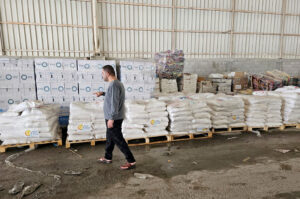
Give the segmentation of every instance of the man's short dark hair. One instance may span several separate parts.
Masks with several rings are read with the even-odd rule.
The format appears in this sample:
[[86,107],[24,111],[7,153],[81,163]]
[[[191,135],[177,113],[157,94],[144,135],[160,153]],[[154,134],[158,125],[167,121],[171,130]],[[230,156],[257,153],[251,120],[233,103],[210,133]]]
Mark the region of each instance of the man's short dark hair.
[[102,69],[108,73],[113,76],[115,76],[115,73],[114,68],[110,65],[105,65]]

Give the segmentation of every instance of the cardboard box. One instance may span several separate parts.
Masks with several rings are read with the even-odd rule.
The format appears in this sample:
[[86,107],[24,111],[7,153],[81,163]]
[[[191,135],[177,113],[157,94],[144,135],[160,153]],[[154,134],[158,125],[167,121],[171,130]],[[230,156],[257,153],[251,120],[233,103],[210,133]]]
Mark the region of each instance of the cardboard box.
[[53,82],[50,83],[51,87],[51,94],[54,96],[64,96],[65,94],[65,86],[63,82],[57,82],[59,83]]
[[35,68],[36,72],[45,71],[50,71],[49,60],[49,59],[42,58],[38,58],[36,59],[35,60]]
[[62,73],[62,77],[63,81],[68,82],[77,82],[78,80],[77,72],[67,71],[63,71]]
[[67,82],[63,83],[65,84],[65,95],[68,96],[73,96],[78,95],[79,90],[78,87],[78,83],[76,82]]
[[62,60],[63,70],[65,71],[72,72],[76,72],[77,70],[77,60],[73,59],[64,59]]
[[247,89],[249,88],[248,83],[248,76],[243,72],[235,72],[235,75],[233,79],[233,91],[235,91]]
[[80,82],[79,85],[79,95],[82,96],[92,96],[93,94],[92,87],[92,83],[89,82],[85,83]]
[[93,74],[91,73],[78,73],[78,81],[83,83],[86,82],[92,82],[93,80]]
[[51,86],[50,82],[37,82],[37,95],[39,100],[41,98],[39,97],[46,96],[52,96],[51,87]]
[[29,82],[35,82],[34,76],[34,72],[32,71],[27,71],[25,70],[19,73],[19,80],[21,84]]
[[3,81],[12,82],[17,83],[15,82],[19,83],[19,78],[20,76],[19,71],[15,70],[10,71],[2,70],[4,71],[0,71],[0,81],[3,82]]
[[103,83],[92,83],[92,87],[91,85],[92,89],[92,91],[93,93],[98,92],[105,92],[106,90],[105,84]]

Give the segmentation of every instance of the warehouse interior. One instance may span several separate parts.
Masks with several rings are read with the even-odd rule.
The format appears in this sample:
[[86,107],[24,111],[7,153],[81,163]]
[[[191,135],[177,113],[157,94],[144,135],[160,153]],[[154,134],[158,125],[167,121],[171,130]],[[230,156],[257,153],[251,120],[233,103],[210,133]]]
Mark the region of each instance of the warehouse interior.
[[[89,198],[264,198],[300,198],[300,163],[300,0],[0,0],[0,198]],[[109,93],[114,82],[119,82],[125,95],[124,104],[119,94],[117,99],[124,108],[124,115],[118,119],[107,118]],[[110,129],[114,129],[120,119],[122,138],[135,157],[134,164],[124,157],[124,145],[117,143],[113,153],[113,162],[107,155],[108,146],[111,141]],[[116,76],[116,80],[107,72],[106,65],[111,66]],[[133,166],[123,171],[123,162]],[[109,120],[115,123],[110,128]],[[100,160],[105,153],[104,162]]]

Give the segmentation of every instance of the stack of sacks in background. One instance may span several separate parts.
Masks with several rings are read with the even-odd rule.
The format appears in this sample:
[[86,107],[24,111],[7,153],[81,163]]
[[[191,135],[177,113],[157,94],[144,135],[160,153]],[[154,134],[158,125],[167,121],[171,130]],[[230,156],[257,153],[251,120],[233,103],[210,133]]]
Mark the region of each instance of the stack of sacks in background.
[[226,79],[223,74],[219,74],[215,73],[217,74],[211,74],[210,73],[209,78],[212,82],[214,87],[215,85],[217,88],[218,93],[230,93],[231,91],[232,83],[232,79]]
[[40,101],[27,101],[19,104],[15,104],[10,106],[8,111],[0,114],[0,138],[3,142],[2,145],[15,144],[36,142],[56,140],[61,138],[59,131],[58,125],[59,105],[45,105]]
[[154,92],[155,87],[156,83],[156,73],[155,75],[156,69],[154,63],[150,62],[145,62],[139,61],[141,62],[131,61],[120,61],[120,65],[121,81],[123,84],[125,89],[125,93],[126,99],[137,100],[146,99],[150,99]]
[[240,97],[244,100],[245,104],[245,114],[246,120],[245,118],[246,124],[247,126],[254,127],[265,127],[267,119],[267,109],[268,111],[267,101],[266,97],[262,96],[255,96],[243,95],[238,96]]
[[[62,119],[69,116],[69,106],[71,102],[79,101],[78,91],[77,68],[76,60],[72,59],[51,59],[39,58],[35,60],[36,81],[37,87],[37,98],[45,103],[54,104],[60,104],[60,121],[65,121]],[[66,126],[68,123],[61,124]],[[66,121],[69,119],[67,117]]]
[[167,106],[167,110],[169,114],[170,124],[169,126],[170,134],[175,135],[191,133],[193,129],[192,122],[194,118],[192,112],[190,108],[189,101],[185,99],[183,100],[179,100],[172,102],[170,102]]
[[123,135],[125,139],[138,138],[142,138],[146,137],[144,130],[149,121],[149,115],[147,111],[146,110],[146,102],[144,101],[140,101],[128,100],[125,102],[126,112],[125,119],[122,127],[123,131]]
[[199,100],[189,100],[191,112],[192,112],[193,116],[192,124],[194,133],[195,132],[207,132],[210,130],[211,126],[211,109],[207,106],[206,99],[200,99],[202,100],[197,99]]
[[70,116],[68,128],[68,140],[71,141],[76,140],[80,140],[97,139],[106,138],[106,126],[103,111],[103,102],[92,102],[88,103],[82,102],[74,102],[76,103],[71,103],[70,108]]
[[8,109],[9,105],[16,104],[24,101],[31,100],[36,100],[35,80],[34,77],[34,67],[32,59],[20,59],[4,58],[0,58],[0,69],[1,67],[0,76],[0,112],[4,112]]
[[277,127],[281,126],[283,121],[282,120],[282,99],[278,93],[277,92],[269,91],[257,91],[252,93],[254,94],[252,95],[259,96],[265,96],[265,104],[267,107],[267,113],[266,122],[266,126],[271,127]]
[[161,93],[155,97],[159,100],[162,101],[163,101],[167,103],[171,103],[173,101],[186,99],[187,98],[185,94],[180,92],[176,92],[178,93]]
[[190,93],[196,93],[197,87],[197,82],[198,76],[197,74],[193,74],[185,73],[183,76],[183,92]]
[[235,127],[241,127],[245,126],[244,107],[244,103],[242,99],[238,97],[234,97],[225,95],[217,95],[217,96],[210,98],[207,103],[208,105],[212,110],[212,124],[213,128],[218,129],[222,128]]
[[168,114],[166,106],[166,104],[164,101],[160,101],[156,99],[151,99],[147,101],[145,110],[146,110],[149,116],[149,119],[146,125],[145,132],[146,130],[147,136],[155,136],[166,135],[169,133],[166,131],[166,127],[167,129],[169,123]]
[[286,124],[300,124],[300,87],[288,86],[286,87],[280,88],[276,90],[282,98],[283,100],[283,109],[282,107],[283,123]]
[[201,93],[199,94],[191,94],[187,95],[188,100],[189,98],[190,108],[191,110],[194,118],[192,122],[193,124],[193,130],[196,132],[208,132],[210,129],[212,125],[211,124],[211,110],[207,104],[208,99],[214,96],[214,94],[208,93]]
[[109,83],[104,81],[102,77],[102,70],[103,66],[107,65],[111,65],[115,70],[116,73],[116,64],[114,60],[78,60],[78,73],[79,91],[79,95],[80,101],[85,102],[101,101],[105,98],[101,97],[97,97],[92,93],[99,92],[104,92],[108,89]]

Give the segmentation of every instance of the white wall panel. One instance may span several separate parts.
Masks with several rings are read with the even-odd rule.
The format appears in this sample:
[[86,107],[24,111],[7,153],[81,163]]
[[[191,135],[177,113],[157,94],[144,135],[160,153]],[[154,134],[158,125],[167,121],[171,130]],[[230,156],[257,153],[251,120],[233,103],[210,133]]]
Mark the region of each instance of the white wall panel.
[[[0,55],[19,56],[48,56],[71,57],[84,57],[91,56],[98,52],[106,57],[115,58],[127,58],[131,57],[148,58],[153,57],[154,53],[170,49],[182,49],[188,58],[225,58],[229,57],[244,58],[300,58],[300,0],[294,0],[96,0],[97,23],[96,36],[93,31],[93,8],[92,0],[0,0],[0,51]],[[96,45],[93,41],[96,37]]]

